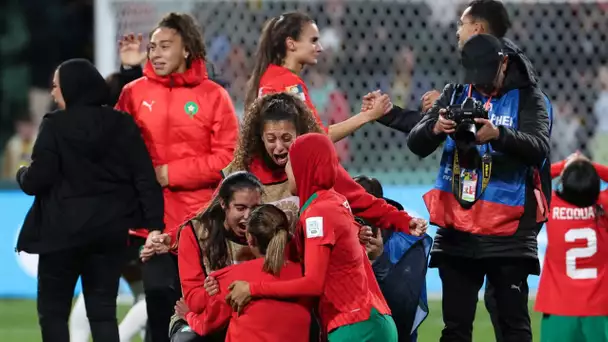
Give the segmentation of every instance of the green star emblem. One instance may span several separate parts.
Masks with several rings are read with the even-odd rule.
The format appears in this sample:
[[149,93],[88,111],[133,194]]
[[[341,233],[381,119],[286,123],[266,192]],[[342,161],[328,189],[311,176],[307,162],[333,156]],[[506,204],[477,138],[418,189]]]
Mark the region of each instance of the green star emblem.
[[196,115],[199,109],[199,106],[195,103],[196,102],[190,101],[186,103],[184,107],[184,111],[192,118],[195,114]]

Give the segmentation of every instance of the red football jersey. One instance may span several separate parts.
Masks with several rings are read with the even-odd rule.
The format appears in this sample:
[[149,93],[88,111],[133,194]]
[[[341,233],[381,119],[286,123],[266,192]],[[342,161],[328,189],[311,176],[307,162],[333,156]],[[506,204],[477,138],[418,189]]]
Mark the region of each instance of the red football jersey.
[[320,276],[314,272],[319,270],[306,269],[306,277],[291,281],[249,284],[252,296],[292,297],[299,296],[311,296],[314,288],[311,284],[322,285],[318,307],[322,325],[328,333],[339,327],[367,320],[373,306],[382,314],[390,315],[390,311],[373,275],[369,261],[366,257],[365,250],[358,240],[358,229],[344,197],[332,190],[320,190],[308,208],[304,205],[298,224],[297,239],[304,238],[304,248],[308,251],[304,253],[305,263],[321,257],[315,254],[309,254],[322,246],[331,246],[330,251],[325,257],[329,259],[325,275]]
[[603,216],[597,217],[596,207],[579,208],[561,199],[553,192],[550,216],[546,228],[548,243],[536,301],[535,310],[543,313],[566,316],[608,316],[608,276],[606,266],[608,262],[608,220]]
[[327,133],[328,129],[323,123],[317,111],[310,98],[307,86],[299,76],[290,70],[282,66],[271,64],[261,77],[258,91],[258,95],[261,96],[272,93],[287,92],[303,100],[312,112],[317,122]]
[[227,294],[229,285],[238,280],[249,281],[268,281],[287,280],[301,278],[302,269],[300,264],[288,262],[277,277],[263,271],[264,258],[259,258],[221,269],[212,273],[219,283],[220,293],[210,297],[204,311],[198,314],[192,312],[187,314],[186,318],[189,325],[196,333],[203,336],[218,330],[229,322],[225,341],[278,342],[308,342],[311,316],[312,301],[304,298],[285,300],[277,300],[266,298],[255,300],[249,303],[240,315],[232,311],[231,307],[224,300]]

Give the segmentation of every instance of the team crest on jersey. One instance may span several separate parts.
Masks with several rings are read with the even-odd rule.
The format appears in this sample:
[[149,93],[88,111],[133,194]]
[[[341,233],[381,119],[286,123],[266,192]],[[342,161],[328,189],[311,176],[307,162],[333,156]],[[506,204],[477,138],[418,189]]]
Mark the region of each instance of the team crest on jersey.
[[299,85],[295,85],[287,87],[286,90],[289,93],[294,95],[298,97],[303,101],[307,100],[306,99],[303,89],[302,85],[297,84]]
[[345,201],[343,204],[344,207],[348,209],[351,214],[352,214],[352,210],[348,202],[349,201]]
[[192,101],[188,101],[184,106],[184,110],[186,114],[193,118],[194,115],[196,115],[199,109],[199,108],[198,104]]

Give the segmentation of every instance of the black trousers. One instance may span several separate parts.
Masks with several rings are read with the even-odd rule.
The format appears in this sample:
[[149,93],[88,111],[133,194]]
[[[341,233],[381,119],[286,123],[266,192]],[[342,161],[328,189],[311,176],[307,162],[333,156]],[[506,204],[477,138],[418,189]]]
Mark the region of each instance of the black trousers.
[[165,254],[156,255],[142,265],[142,271],[143,281],[146,300],[148,319],[148,323],[150,327],[151,342],[169,342],[169,324],[174,311],[175,304],[181,297],[181,290],[177,262],[177,256],[170,253]]
[[472,342],[472,331],[479,291],[486,275],[493,288],[492,296],[495,300],[494,318],[496,318],[499,334],[503,342],[532,342],[532,336],[528,306],[528,290],[527,279],[529,272],[528,261],[523,259],[511,258],[481,259],[482,260],[449,256],[441,259],[438,266],[443,288],[442,310],[445,327],[442,332],[441,342]]
[[40,255],[38,266],[38,282],[37,307],[43,342],[69,342],[68,320],[71,309],[74,291],[78,278],[82,276],[82,285],[87,313],[94,342],[119,342],[116,306],[121,271],[125,261],[125,253],[127,246],[127,231],[123,234],[104,237],[103,239],[81,247]]
[[[504,340],[500,326],[499,315],[497,306],[496,295],[496,291],[494,287],[490,281],[486,281],[486,288],[484,294],[484,303],[489,314],[491,319],[495,334],[496,342],[504,342]],[[523,282],[521,287],[521,291],[527,296],[529,295],[529,288],[527,282]]]

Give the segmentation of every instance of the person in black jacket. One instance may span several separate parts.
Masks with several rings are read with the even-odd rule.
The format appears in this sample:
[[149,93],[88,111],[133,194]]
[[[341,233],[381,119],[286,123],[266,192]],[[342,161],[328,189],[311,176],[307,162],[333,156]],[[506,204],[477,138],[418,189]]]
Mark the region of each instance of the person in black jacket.
[[[459,50],[465,43],[474,34],[490,34],[500,39],[504,51],[509,55],[512,62],[512,69],[522,74],[522,77],[528,78],[531,83],[538,86],[539,81],[533,64],[523,51],[512,41],[505,36],[511,26],[509,15],[503,3],[497,0],[472,0],[465,8],[459,20],[457,33]],[[496,341],[500,342],[504,341],[499,323],[501,319],[498,314],[496,299],[494,295],[495,289],[491,282],[487,281],[484,296],[484,302],[491,318],[495,333]],[[427,110],[440,95],[439,91],[433,90],[425,93],[424,105]],[[545,99],[551,122],[550,131],[552,124],[552,107],[549,99],[545,94]],[[523,283],[521,288],[521,292],[527,295],[529,291],[527,283]],[[542,168],[549,168],[551,164],[547,160]],[[551,187],[543,189],[546,193],[551,193]],[[550,181],[545,180],[542,184],[550,185]]]
[[[543,166],[549,155],[549,132],[550,122],[544,95],[531,79],[516,69],[503,49],[500,41],[491,35],[479,34],[469,39],[461,51],[461,61],[465,71],[465,86],[449,84],[435,103],[409,135],[408,148],[420,157],[429,156],[444,142],[444,150],[435,188],[424,196],[431,218],[431,223],[438,226],[429,266],[438,268],[443,286],[443,314],[445,326],[440,341],[471,341],[472,328],[478,292],[486,275],[494,287],[500,326],[505,341],[527,342],[532,340],[526,293],[522,289],[529,274],[538,274],[540,270],[537,254],[537,235],[547,215],[547,192],[542,190],[550,188],[549,170]],[[488,118],[475,118],[477,129],[473,142],[455,139],[454,132],[459,128],[456,122],[448,119],[448,106],[461,104],[469,96],[481,101],[488,113]]]
[[116,318],[116,301],[121,270],[124,265],[129,228],[146,228],[150,230],[162,230],[164,206],[161,188],[157,181],[149,155],[139,129],[130,115],[105,107],[108,97],[108,87],[103,78],[90,62],[78,58],[62,63],[56,70],[53,81],[52,96],[60,109],[45,116],[33,152],[31,165],[20,169],[17,174],[17,180],[23,192],[36,198],[25,219],[17,244],[17,251],[39,254],[38,275],[38,312],[43,341],[61,342],[69,341],[68,321],[74,290],[78,277],[82,275],[82,283],[92,334],[94,341],[119,342]]
[[[459,20],[456,34],[458,39],[458,49],[460,50],[468,39],[477,34],[489,34],[498,38],[502,44],[503,51],[508,54],[511,62],[511,72],[517,71],[533,85],[537,87],[539,82],[536,71],[531,61],[517,45],[505,36],[511,26],[511,22],[507,11],[503,3],[497,0],[472,0],[465,8]],[[441,93],[436,90],[430,90],[422,96],[420,110],[404,109],[394,105],[386,114],[376,121],[386,126],[402,132],[408,134],[439,97]],[[503,342],[497,306],[494,296],[494,288],[490,281],[486,281],[486,289],[484,295],[484,302],[491,318],[497,342]],[[364,96],[362,108],[371,108],[374,99],[383,94],[377,91]],[[553,119],[551,103],[547,95],[544,95],[550,119],[550,132]],[[551,192],[550,181],[543,179],[543,190],[546,194]],[[529,290],[525,282],[521,288],[522,293],[528,294]],[[550,165],[547,160],[542,167],[549,169]],[[541,171],[541,175],[546,175],[545,171]]]

